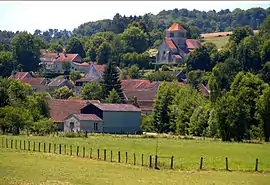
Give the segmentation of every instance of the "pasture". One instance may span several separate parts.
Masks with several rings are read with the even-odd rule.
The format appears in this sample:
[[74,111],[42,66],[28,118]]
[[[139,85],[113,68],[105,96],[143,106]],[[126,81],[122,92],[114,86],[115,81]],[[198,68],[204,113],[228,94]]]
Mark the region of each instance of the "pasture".
[[[38,151],[38,144],[40,141],[40,149],[43,153],[45,144],[45,150],[48,154],[49,143],[51,143],[51,153],[59,154],[60,152],[59,148],[61,143],[61,154],[71,155],[69,154],[72,152],[73,157],[77,152],[77,146],[79,146],[79,156],[83,156],[83,147],[85,147],[85,157],[90,158],[90,150],[92,150],[92,157],[97,158],[99,149],[99,158],[103,160],[104,158],[104,149],[106,149],[106,160],[110,160],[110,155],[112,150],[112,160],[116,162],[118,161],[118,152],[120,151],[121,164],[122,163],[134,164],[134,152],[136,157],[136,165],[141,166],[143,153],[143,164],[148,167],[150,155],[155,155],[157,150],[158,156],[164,156],[169,157],[174,156],[174,162],[173,169],[188,170],[199,170],[200,158],[203,157],[203,170],[225,170],[225,158],[228,157],[229,169],[235,171],[254,171],[256,158],[259,158],[259,171],[270,172],[270,144],[265,143],[259,144],[226,142],[222,142],[218,140],[201,139],[199,140],[188,140],[173,138],[146,138],[121,135],[105,135],[99,134],[91,135],[89,134],[88,138],[72,138],[52,136],[1,136],[1,142],[3,142],[2,138],[6,139],[7,137],[9,144],[12,139],[14,148],[17,141],[17,148],[19,148],[19,141],[21,141],[21,148],[25,140],[26,150],[28,150],[28,141],[30,141],[30,151],[33,151],[35,141],[35,150]],[[166,158],[159,158],[159,166],[163,168],[170,168],[170,159]],[[127,161],[126,160],[126,151],[128,156]],[[72,145],[72,151],[69,150]]]
[[74,184],[88,184],[126,184],[130,185],[145,184],[149,185],[152,184],[164,184],[168,185],[173,184],[189,185],[200,184],[231,185],[245,184],[250,185],[256,184],[265,185],[269,184],[270,178],[269,173],[247,172],[206,171],[197,171],[161,170],[155,170],[131,165],[127,165],[116,163],[110,163],[102,161],[90,160],[86,158],[80,158],[61,155],[57,155],[46,153],[30,152],[8,149],[4,149],[0,148],[0,184],[6,185],[9,184],[25,184],[23,185],[38,184],[50,185],[63,184],[67,185]]
[[207,37],[203,39],[205,43],[206,42],[210,42],[214,43],[217,47],[219,49],[224,46],[228,43],[229,37],[227,36],[223,36],[221,37]]

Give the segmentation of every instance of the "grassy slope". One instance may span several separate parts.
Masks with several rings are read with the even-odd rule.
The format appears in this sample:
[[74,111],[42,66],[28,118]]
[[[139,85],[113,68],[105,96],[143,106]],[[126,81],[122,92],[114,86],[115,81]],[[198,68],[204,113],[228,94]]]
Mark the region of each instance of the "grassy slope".
[[261,184],[259,185],[269,184],[270,178],[269,173],[265,174],[260,173],[240,172],[227,172],[221,171],[217,172],[209,171],[188,171],[190,172],[165,170],[159,171],[146,168],[130,166],[119,164],[65,156],[18,151],[6,149],[0,149],[0,184],[83,184],[126,184],[130,185],[135,184],[181,184],[185,185],[192,184],[214,184],[218,185],[241,184]]
[[221,47],[226,45],[228,41],[229,37],[227,36],[223,36],[225,37],[214,37],[204,38],[204,41],[207,42],[211,42],[215,44],[216,44],[217,48],[221,48]]
[[[254,170],[255,163],[255,159],[259,157],[259,170],[270,171],[270,144],[265,144],[229,143],[224,143],[219,141],[201,140],[184,140],[164,138],[158,138],[158,156],[175,156],[175,168],[189,170],[199,169],[199,160],[202,155],[204,158],[204,162],[203,169],[216,169],[221,170],[225,168],[225,157],[229,157],[229,168],[233,170]],[[76,145],[80,145],[80,156],[82,151],[82,146],[86,146],[87,156],[89,156],[89,147],[93,148],[93,156],[97,157],[97,149],[100,149],[100,157],[103,158],[103,149],[107,149],[107,159],[109,159],[109,150],[113,150],[113,159],[117,161],[117,152],[121,151],[122,156],[120,157],[123,163],[125,159],[125,152],[128,151],[128,159],[129,163],[133,164],[133,153],[136,152],[137,158],[137,162],[141,164],[141,154],[144,154],[144,163],[149,164],[149,155],[155,155],[157,139],[149,138],[131,138],[116,136],[98,135],[100,136],[90,136],[87,138],[64,138],[62,137],[20,136],[13,137],[9,135],[9,139],[13,138],[13,140],[17,139],[26,140],[46,142],[48,151],[48,143],[51,142],[65,144],[67,145],[67,153],[69,153],[69,145],[73,145],[73,155],[76,155]],[[169,166],[169,159],[162,159],[159,161]],[[33,142],[31,142],[31,148],[33,148]],[[41,150],[43,150],[43,143],[41,146]],[[59,150],[57,147],[56,151],[58,154]]]

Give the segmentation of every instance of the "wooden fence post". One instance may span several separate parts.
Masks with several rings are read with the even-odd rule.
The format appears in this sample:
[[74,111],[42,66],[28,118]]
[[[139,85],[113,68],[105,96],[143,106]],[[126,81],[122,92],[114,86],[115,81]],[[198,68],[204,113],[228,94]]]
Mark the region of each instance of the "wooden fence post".
[[38,152],[40,152],[40,147],[41,143],[39,141],[38,148]]
[[226,162],[226,170],[228,171],[229,170],[228,165],[228,157],[225,158]]
[[49,143],[49,149],[48,150],[50,154],[51,151],[51,143]]
[[200,170],[202,170],[203,164],[203,157],[201,157],[200,160]]
[[113,154],[111,149],[110,154],[110,161],[113,162]]
[[258,158],[256,158],[255,171],[258,171]]
[[6,138],[6,148],[8,148],[8,138]]
[[66,155],[66,143],[64,146],[64,155]]
[[56,154],[56,144],[54,142],[54,154]]
[[33,143],[33,151],[35,151],[35,140]]
[[142,154],[142,158],[141,163],[142,161],[142,166],[144,166],[144,154]]
[[77,151],[76,152],[78,158],[79,155],[79,146],[77,146]]
[[83,158],[85,158],[85,146],[83,146]]
[[106,149],[104,149],[104,161],[106,161]]
[[11,139],[11,147],[13,150],[13,139]]
[[170,168],[173,169],[174,157],[173,155],[171,158],[171,163]]
[[72,145],[70,145],[70,156],[72,156]]
[[136,165],[136,153],[134,151],[134,165]]
[[26,150],[26,146],[25,141],[24,139],[24,150]]
[[46,153],[46,143],[44,142],[43,147],[43,149],[44,147],[43,152]]
[[152,156],[150,154],[149,161],[149,168],[152,168]]
[[62,153],[61,144],[59,144],[59,154],[61,154]]
[[157,169],[158,169],[158,157],[159,156],[155,155],[155,161],[154,168]]
[[28,151],[30,151],[30,141],[28,141]]
[[17,149],[17,138],[15,141],[15,149]]
[[4,138],[2,136],[2,148],[4,148]]
[[97,149],[97,158],[99,161],[100,157],[100,151],[101,150]]
[[121,160],[120,151],[118,151],[118,161],[120,164]]
[[89,156],[91,160],[92,158],[92,148],[90,148],[90,153]]
[[20,142],[20,150],[22,148],[21,145],[21,139]]
[[126,163],[128,163],[128,152],[124,153],[126,154]]

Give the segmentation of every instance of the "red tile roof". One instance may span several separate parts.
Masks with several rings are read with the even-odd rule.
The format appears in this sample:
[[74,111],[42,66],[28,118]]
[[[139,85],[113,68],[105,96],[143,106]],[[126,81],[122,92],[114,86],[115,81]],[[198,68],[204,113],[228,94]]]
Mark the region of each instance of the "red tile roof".
[[198,40],[194,39],[187,39],[186,42],[187,48],[190,49],[194,49],[200,46],[201,44],[202,43]]
[[156,91],[146,90],[135,90],[131,91],[124,91],[124,93],[128,99],[128,100],[132,100],[135,96],[137,99],[137,101],[144,101],[142,100],[154,101],[154,99],[156,95]]
[[165,39],[166,44],[167,44],[170,49],[177,49],[177,48],[174,43],[171,39]]
[[71,114],[80,114],[80,109],[87,105],[87,103],[101,103],[97,100],[69,100],[55,99],[51,99],[49,102],[50,111],[50,115],[53,121],[56,122],[63,122],[67,116],[68,117]]
[[148,80],[131,79],[127,79],[129,80],[123,80],[121,81],[122,87],[122,89],[127,91],[133,90],[144,89],[151,89],[155,87],[155,86],[159,84],[159,82],[151,82]]
[[81,63],[75,62],[73,62],[73,64],[79,66],[83,66],[87,67],[91,65],[85,62]]
[[8,78],[13,78],[18,80],[22,80],[22,79],[26,78],[27,75],[30,75],[29,72],[16,72],[16,74],[14,75],[12,75]]
[[167,30],[170,31],[185,31],[185,29],[179,24],[175,23]]
[[22,82],[30,84],[31,86],[42,85],[44,83],[45,79],[46,78],[25,78],[21,80]]
[[58,53],[60,54],[54,53],[45,53],[41,55],[41,60],[44,62],[69,62],[74,60],[77,55],[78,57],[78,54],[70,54]]
[[74,116],[78,118],[78,119],[83,121],[83,120],[87,121],[88,120],[97,121],[101,121],[103,120],[96,115],[94,114],[73,114]]
[[106,111],[126,111],[135,112],[139,112],[142,110],[130,104],[111,104],[103,103],[105,104],[101,103],[91,103],[95,106],[101,110]]

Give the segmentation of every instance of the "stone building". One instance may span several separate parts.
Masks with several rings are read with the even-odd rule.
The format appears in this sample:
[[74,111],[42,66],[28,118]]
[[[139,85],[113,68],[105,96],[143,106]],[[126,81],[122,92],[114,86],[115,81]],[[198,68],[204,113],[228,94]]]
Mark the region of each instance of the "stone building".
[[158,52],[156,56],[156,62],[159,63],[174,63],[183,62],[185,61],[185,57],[188,53],[201,45],[200,41],[195,39],[187,39],[186,37],[186,33],[187,31],[179,24],[173,24],[166,32],[165,40],[163,42],[158,48]]

